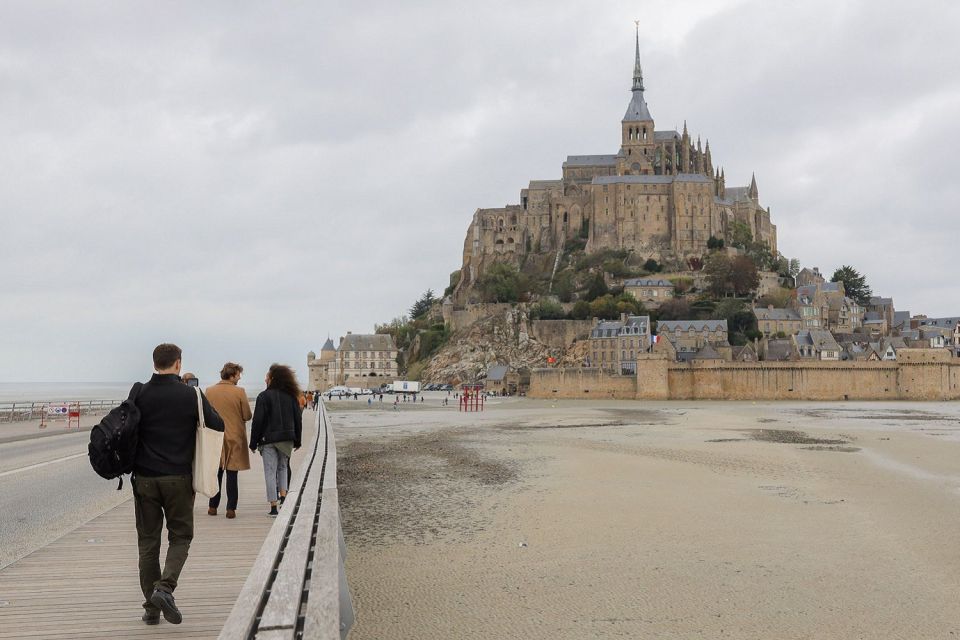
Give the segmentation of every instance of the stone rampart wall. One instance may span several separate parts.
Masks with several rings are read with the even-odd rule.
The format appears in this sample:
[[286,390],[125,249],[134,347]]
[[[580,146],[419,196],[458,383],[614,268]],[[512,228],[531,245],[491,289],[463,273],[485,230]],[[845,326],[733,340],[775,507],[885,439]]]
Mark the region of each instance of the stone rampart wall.
[[607,397],[661,400],[960,400],[960,360],[943,361],[937,354],[932,361],[922,361],[923,354],[913,354],[907,362],[761,362],[751,363],[713,362],[677,363],[653,356],[637,361],[637,377],[614,376],[589,369],[559,369],[537,370],[532,377],[529,395],[533,397],[571,397],[586,398]]
[[569,398],[632,399],[636,398],[636,381],[634,377],[611,374],[598,369],[580,368],[562,368],[560,369],[534,369],[531,373],[530,396],[545,398]]

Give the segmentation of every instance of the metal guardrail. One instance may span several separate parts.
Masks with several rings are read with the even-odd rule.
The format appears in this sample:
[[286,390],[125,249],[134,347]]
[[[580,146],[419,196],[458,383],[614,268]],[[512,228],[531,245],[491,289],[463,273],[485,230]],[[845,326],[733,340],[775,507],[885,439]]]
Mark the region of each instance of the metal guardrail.
[[27,421],[36,419],[40,419],[45,407],[49,405],[58,406],[63,405],[78,406],[82,415],[105,413],[120,404],[123,400],[84,400],[82,401],[34,401],[0,402],[0,423],[9,422]]
[[239,595],[219,636],[220,640],[276,640],[285,639],[324,640],[345,639],[355,619],[347,583],[344,564],[346,550],[341,528],[336,477],[336,446],[324,405],[320,403],[316,415],[316,434],[292,481],[285,504],[270,530]]

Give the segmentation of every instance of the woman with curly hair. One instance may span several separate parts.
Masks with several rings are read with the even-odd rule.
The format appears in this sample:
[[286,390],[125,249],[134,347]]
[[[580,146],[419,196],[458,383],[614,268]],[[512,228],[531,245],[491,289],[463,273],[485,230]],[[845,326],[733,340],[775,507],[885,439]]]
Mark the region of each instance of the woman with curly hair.
[[289,459],[293,451],[301,446],[302,426],[302,412],[298,398],[302,395],[293,370],[284,365],[272,364],[265,378],[267,389],[258,395],[252,422],[250,450],[259,451],[262,456],[267,497],[271,509],[268,515],[278,516],[277,503],[285,498],[288,490],[288,471]]

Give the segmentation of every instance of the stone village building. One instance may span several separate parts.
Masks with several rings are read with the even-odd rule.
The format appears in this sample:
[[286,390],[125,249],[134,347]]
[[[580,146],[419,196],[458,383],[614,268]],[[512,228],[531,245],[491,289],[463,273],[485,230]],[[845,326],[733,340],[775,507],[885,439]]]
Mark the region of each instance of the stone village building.
[[631,97],[620,126],[621,146],[614,154],[568,156],[558,180],[533,180],[520,193],[520,203],[498,208],[477,209],[466,233],[460,279],[452,295],[457,304],[476,302],[475,282],[493,263],[504,262],[519,266],[532,255],[542,258],[542,264],[556,264],[567,242],[584,239],[587,253],[608,249],[628,250],[641,257],[662,260],[670,255],[679,259],[705,254],[710,237],[726,238],[735,220],[748,226],[755,240],[765,243],[774,255],[777,251],[776,227],[771,222],[769,209],[761,206],[755,178],[745,187],[727,187],[724,171],[714,166],[710,146],[692,138],[685,123],[682,131],[658,130],[644,97],[645,88],[637,35],[636,52]]
[[588,353],[585,366],[610,370],[619,373],[635,373],[637,354],[648,352],[651,344],[650,316],[638,316],[622,314],[619,320],[609,321],[594,320],[594,327],[590,331]]
[[669,348],[662,346],[678,360],[687,361],[692,359],[703,349],[709,346],[711,355],[714,351],[723,359],[728,360],[732,358],[731,346],[728,341],[728,329],[727,320],[677,320],[675,321],[661,321],[657,322],[658,343],[669,342]]
[[625,280],[623,284],[624,292],[631,295],[648,309],[657,309],[664,302],[673,298],[674,286],[672,282],[663,279],[633,278]]
[[316,358],[313,352],[308,353],[309,386],[307,390],[324,390],[337,385],[372,388],[394,380],[398,374],[397,358],[398,352],[391,335],[385,334],[354,334],[348,331],[346,336],[340,338],[339,346],[335,348],[329,337],[321,350],[320,358]]

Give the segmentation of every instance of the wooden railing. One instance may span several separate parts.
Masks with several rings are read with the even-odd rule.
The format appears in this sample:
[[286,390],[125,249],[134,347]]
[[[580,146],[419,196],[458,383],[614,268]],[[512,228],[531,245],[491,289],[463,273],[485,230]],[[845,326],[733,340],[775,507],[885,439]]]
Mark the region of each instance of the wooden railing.
[[303,638],[307,640],[330,640],[346,638],[354,618],[344,565],[346,550],[341,528],[336,477],[336,445],[324,406],[321,402],[316,411],[316,437],[308,444],[309,448],[292,481],[285,504],[270,530],[244,585],[219,636],[221,640],[251,639],[268,640]]

